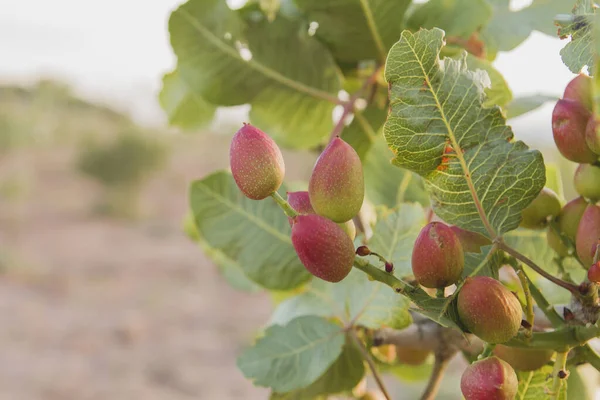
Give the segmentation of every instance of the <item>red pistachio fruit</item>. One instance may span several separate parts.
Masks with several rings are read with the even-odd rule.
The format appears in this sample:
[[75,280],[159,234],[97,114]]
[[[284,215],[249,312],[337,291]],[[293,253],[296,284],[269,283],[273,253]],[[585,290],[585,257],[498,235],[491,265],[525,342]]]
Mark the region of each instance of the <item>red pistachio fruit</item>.
[[464,252],[477,253],[481,253],[481,247],[491,245],[492,241],[481,234],[463,229],[457,226],[450,226],[450,228],[455,234],[458,238],[463,247]]
[[588,271],[587,276],[589,281],[597,283],[600,283],[600,261],[592,265]]
[[315,214],[299,215],[294,218],[291,237],[294,248],[301,261],[308,271],[315,276],[329,282],[338,282],[345,278],[352,268],[355,252],[353,242],[340,226],[326,218]]
[[593,104],[592,91],[592,79],[587,75],[581,73],[570,81],[567,85],[562,98],[572,100],[578,102],[588,110],[591,112],[593,109],[592,102]]
[[[290,205],[294,210],[300,214],[316,214],[310,202],[309,193],[306,191],[299,191],[295,192],[287,192],[287,200]],[[353,221],[351,220],[342,223],[337,223],[348,235],[353,241],[356,236],[356,227]],[[293,222],[292,218],[287,217],[291,227]]]
[[498,281],[492,278],[483,276],[478,276],[466,279],[458,294],[457,303],[457,309],[461,322],[474,334],[483,340],[490,343],[504,343],[516,335],[520,327],[522,318],[522,309],[519,301],[516,296]]
[[412,269],[416,280],[423,286],[429,288],[443,288],[451,285],[455,283],[460,279],[464,266],[464,254],[463,249],[458,237],[454,234],[453,230],[443,223],[439,222],[431,222],[422,229],[414,244],[412,256]]
[[600,130],[598,126],[598,122],[593,115],[590,118],[586,127],[585,137],[586,143],[590,149],[600,157]]
[[580,163],[593,163],[599,158],[587,145],[585,138],[585,133],[588,121],[591,114],[586,108],[579,103],[572,100],[560,99],[557,103],[553,111],[552,118],[552,127],[555,144],[562,155],[569,160]]
[[319,157],[314,167],[309,183],[309,192],[311,203],[317,214],[324,216],[336,222],[344,222],[353,218],[359,211],[363,203],[364,195],[364,180],[362,164],[358,155],[354,149],[337,136],[332,140]]
[[230,148],[230,165],[234,179],[240,190],[250,199],[259,200],[266,198],[274,192],[281,186],[285,173],[285,168],[283,159],[280,149],[270,137],[257,128],[249,124],[245,124],[233,137]]
[[516,396],[518,389],[518,379],[514,370],[509,364],[494,356],[478,361],[468,367],[463,374],[461,380],[461,391],[466,400],[513,400]]
[[590,267],[593,263],[593,253],[592,251],[600,238],[600,206],[591,204],[588,205],[583,214],[579,224],[576,241],[576,250],[579,258],[585,267]]
[[586,200],[582,197],[578,197],[565,204],[557,218],[558,226],[561,232],[573,241],[575,241],[578,227],[582,216],[588,204]]

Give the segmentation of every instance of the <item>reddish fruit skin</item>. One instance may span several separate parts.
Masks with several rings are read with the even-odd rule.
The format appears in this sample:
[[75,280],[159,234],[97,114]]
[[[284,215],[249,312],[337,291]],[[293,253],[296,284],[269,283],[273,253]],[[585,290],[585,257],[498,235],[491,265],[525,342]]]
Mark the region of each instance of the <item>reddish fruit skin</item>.
[[496,345],[493,351],[494,355],[511,365],[514,369],[522,371],[533,371],[539,369],[550,361],[554,353],[552,350],[538,349],[519,348],[502,345]]
[[538,195],[522,212],[522,218],[520,226],[530,229],[543,229],[547,224],[548,218],[557,216],[561,210],[561,205],[560,200],[555,192],[548,188],[544,187]]
[[451,285],[455,283],[460,279],[464,266],[464,254],[462,246],[458,238],[450,228],[441,222],[431,222],[424,227],[421,231],[415,242],[412,255],[412,267],[413,273],[417,281],[423,286],[429,288],[443,288]]
[[339,282],[347,276],[352,268],[355,254],[353,242],[345,232],[335,223],[321,216],[314,214],[308,215],[299,215],[294,218],[291,237],[294,248],[301,261],[308,271],[315,276],[329,282]]
[[580,163],[593,163],[599,157],[588,148],[585,138],[585,132],[588,121],[591,114],[586,108],[579,103],[572,100],[559,99],[553,111],[552,118],[552,127],[554,140],[558,149],[563,156],[569,160]]
[[552,227],[548,227],[547,232],[547,242],[550,247],[561,257],[567,257],[569,254],[569,250],[567,246],[563,242],[560,236]]
[[281,186],[285,173],[284,161],[280,149],[272,139],[262,131],[251,125],[245,124],[233,137],[230,147],[230,166],[236,184],[246,197],[256,200],[264,199],[274,192]]
[[516,335],[521,324],[522,316],[522,309],[517,297],[498,281],[492,278],[483,276],[478,276],[471,278],[467,278],[459,292],[457,300],[457,309],[461,321],[472,333],[489,343],[504,343]]
[[309,195],[307,191],[298,191],[296,192],[287,192],[287,200],[291,207],[297,212],[301,214],[316,214],[310,202]]
[[461,380],[461,390],[466,400],[513,400],[516,396],[518,389],[518,380],[514,369],[507,363],[498,358],[493,356],[474,363],[467,368],[463,374]]
[[481,253],[481,247],[491,245],[492,241],[481,234],[463,229],[457,226],[450,226],[450,228],[458,238],[463,248],[464,252],[477,253]]
[[[300,214],[316,214],[310,202],[309,195],[307,191],[299,191],[295,192],[287,192],[287,200],[290,205],[294,210]],[[356,228],[354,223],[352,220],[346,221],[348,222],[338,224],[347,234],[353,241],[356,236]],[[293,222],[292,218],[288,217],[288,221],[292,227]]]
[[588,111],[592,112],[593,108],[592,87],[592,79],[588,76],[582,73],[581,73],[570,81],[567,85],[564,92],[563,97],[565,99],[576,101],[586,108]]
[[590,118],[586,127],[585,137],[586,143],[588,146],[595,154],[600,155],[600,130],[597,129],[598,123],[593,115]]
[[576,250],[579,258],[585,267],[590,267],[593,263],[593,259],[592,250],[597,242],[600,238],[600,206],[589,204],[583,214],[578,229],[576,241]]
[[568,202],[562,209],[557,219],[559,229],[569,238],[573,241],[575,241],[578,227],[582,216],[588,204],[586,200],[582,197],[578,197]]
[[361,160],[355,150],[348,144],[336,136],[325,149],[316,161],[309,183],[309,192],[311,203],[317,214],[324,216],[336,222],[344,222],[353,218],[359,211],[363,203],[364,195],[364,178]]
[[574,178],[574,185],[577,192],[584,197],[590,199],[594,202],[600,200],[600,167],[588,164],[580,164],[576,170]]

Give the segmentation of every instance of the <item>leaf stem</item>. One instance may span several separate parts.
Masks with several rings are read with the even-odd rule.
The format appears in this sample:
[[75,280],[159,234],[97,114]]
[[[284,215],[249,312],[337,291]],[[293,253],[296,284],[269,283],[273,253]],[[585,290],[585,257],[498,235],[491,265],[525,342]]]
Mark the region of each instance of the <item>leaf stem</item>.
[[372,11],[369,4],[368,0],[359,0],[364,13],[370,31],[373,39],[377,47],[378,51],[380,55],[381,61],[385,61],[387,55],[385,46],[381,37],[378,31]]
[[285,213],[288,217],[292,218],[298,215],[298,214],[290,205],[279,193],[275,191],[270,195]]
[[557,278],[545,271],[531,260],[524,255],[519,252],[508,245],[500,238],[496,240],[498,247],[513,257],[527,265],[540,275],[549,280],[558,286],[562,287],[570,292],[575,295],[579,294],[578,286],[575,285]]
[[409,294],[417,289],[402,280],[398,279],[392,274],[386,272],[369,263],[368,261],[356,255],[354,262],[354,266],[362,271],[374,279],[391,287],[396,292],[404,295],[410,297]]
[[358,338],[354,329],[349,330],[349,335],[361,353],[364,359],[367,363],[379,388],[387,400],[392,400],[386,388],[374,362],[368,351],[360,339]]
[[558,352],[556,355],[556,359],[554,364],[553,377],[552,396],[557,400],[560,398],[560,393],[563,382],[566,378],[566,363],[568,351],[563,352]]
[[526,336],[531,338],[534,324],[534,317],[533,300],[531,292],[529,285],[529,281],[524,272],[522,268],[517,269],[517,275],[519,279],[525,296],[526,302],[525,316],[526,320],[529,324],[529,326],[526,330]]
[[435,399],[441,385],[442,379],[446,371],[449,364],[450,358],[440,355],[436,355],[434,363],[433,369],[429,378],[428,383],[421,397],[421,400],[433,400]]

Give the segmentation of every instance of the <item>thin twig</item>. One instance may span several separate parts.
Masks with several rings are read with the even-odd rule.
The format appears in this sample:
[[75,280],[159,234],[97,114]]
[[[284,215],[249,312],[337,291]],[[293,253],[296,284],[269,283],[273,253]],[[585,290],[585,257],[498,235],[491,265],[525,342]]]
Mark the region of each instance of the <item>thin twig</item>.
[[354,329],[350,329],[349,335],[352,339],[364,358],[368,365],[379,388],[387,400],[392,400],[385,386],[377,368],[371,356],[366,348],[360,339],[358,338]]
[[497,241],[497,243],[499,248],[503,250],[510,255],[527,265],[540,275],[549,280],[555,284],[567,290],[573,294],[578,296],[579,292],[578,286],[564,281],[558,278],[557,278],[545,271],[535,263],[524,255],[519,252],[508,245],[501,239]]
[[558,400],[560,397],[561,388],[566,377],[566,363],[568,351],[564,352],[557,352],[556,357],[553,373],[553,379],[552,394],[553,398]]
[[298,214],[290,205],[286,200],[281,197],[278,192],[274,191],[271,195],[271,196],[284,212],[288,217],[292,218],[298,215]]
[[368,88],[374,84],[383,66],[378,66],[375,70],[364,82],[361,88],[352,94],[348,101],[343,103],[343,108],[342,113],[336,124],[333,129],[330,135],[329,141],[333,140],[335,137],[340,136],[345,127],[345,121],[349,114],[353,113],[356,102],[365,91]]
[[533,300],[532,295],[530,290],[529,281],[526,276],[522,268],[517,271],[517,275],[519,279],[525,296],[526,301],[525,320],[529,323],[529,327],[526,330],[527,336],[531,337],[533,329],[534,323],[534,317]]
[[434,365],[427,385],[421,397],[421,400],[431,400],[435,399],[441,385],[442,379],[449,364],[450,357],[446,357],[441,355],[436,355]]

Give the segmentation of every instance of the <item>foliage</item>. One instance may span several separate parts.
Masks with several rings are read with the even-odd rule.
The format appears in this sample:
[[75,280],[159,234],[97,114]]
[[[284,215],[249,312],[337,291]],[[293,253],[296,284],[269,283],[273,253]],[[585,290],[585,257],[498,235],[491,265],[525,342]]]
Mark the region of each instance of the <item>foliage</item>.
[[[381,328],[403,332],[423,323],[419,314],[443,332],[454,332],[456,344],[468,334],[456,310],[456,298],[467,277],[490,276],[518,292],[528,324],[534,324],[533,305],[539,306],[554,329],[535,333],[526,323],[507,344],[518,347],[544,348],[558,351],[555,366],[519,375],[519,399],[566,398],[567,385],[558,376],[568,368],[565,351],[573,349],[581,361],[600,366],[596,354],[580,351],[600,330],[593,319],[573,322],[558,315],[544,295],[563,288],[577,307],[597,312],[597,292],[579,290],[580,276],[585,272],[574,253],[563,259],[546,245],[546,231],[518,228],[522,212],[546,185],[562,196],[562,186],[555,167],[545,164],[541,154],[515,138],[507,121],[557,98],[543,94],[513,99],[511,89],[492,63],[499,52],[514,49],[534,31],[554,35],[553,19],[560,23],[560,34],[572,39],[562,52],[563,61],[575,73],[587,65],[593,74],[596,54],[594,10],[580,0],[575,8],[561,0],[535,0],[526,8],[511,11],[508,0],[432,0],[418,5],[406,0],[339,0],[328,2],[313,0],[250,1],[236,11],[220,0],[188,0],[173,12],[169,21],[170,41],[178,61],[175,70],[164,77],[160,100],[172,125],[194,130],[209,123],[217,107],[250,104],[249,122],[263,130],[284,148],[319,152],[337,135],[352,146],[363,164],[366,200],[356,220],[360,229],[354,245],[368,245],[367,256],[355,258],[353,271],[339,283],[331,283],[312,277],[300,261],[290,238],[290,220],[296,214],[284,199],[285,183],[271,198],[256,202],[243,196],[229,172],[221,170],[192,183],[189,195],[191,214],[185,229],[222,271],[232,285],[243,290],[275,292],[280,301],[260,338],[242,353],[237,365],[256,385],[271,388],[273,399],[308,399],[349,392],[366,373],[363,359],[377,379],[379,371],[368,354]],[[432,217],[485,236],[491,241],[480,253],[465,253],[464,272],[454,291],[427,292],[413,282],[411,255],[418,232]]]

